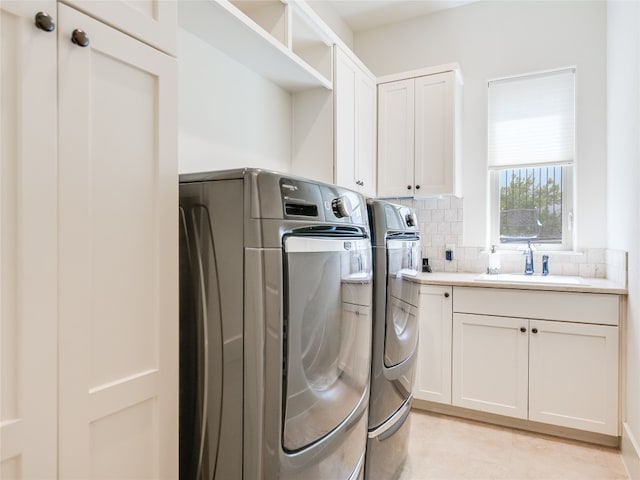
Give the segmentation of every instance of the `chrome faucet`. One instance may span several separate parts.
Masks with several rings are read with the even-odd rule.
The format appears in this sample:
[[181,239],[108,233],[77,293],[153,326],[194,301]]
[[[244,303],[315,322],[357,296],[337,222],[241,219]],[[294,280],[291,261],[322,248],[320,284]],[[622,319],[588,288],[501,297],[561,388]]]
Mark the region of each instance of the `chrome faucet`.
[[527,275],[533,275],[534,271],[533,260],[533,249],[531,245],[531,241],[529,239],[528,244],[528,245],[524,252],[525,258],[525,269],[524,274]]

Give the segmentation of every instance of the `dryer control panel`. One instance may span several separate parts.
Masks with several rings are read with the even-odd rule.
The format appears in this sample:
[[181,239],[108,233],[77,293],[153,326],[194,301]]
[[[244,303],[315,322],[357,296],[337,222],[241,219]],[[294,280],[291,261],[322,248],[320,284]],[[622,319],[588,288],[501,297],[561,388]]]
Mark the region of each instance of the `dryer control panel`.
[[362,225],[367,223],[365,199],[359,194],[339,187],[315,183],[283,177],[279,181],[284,219],[301,219],[314,220],[333,223],[340,223]]

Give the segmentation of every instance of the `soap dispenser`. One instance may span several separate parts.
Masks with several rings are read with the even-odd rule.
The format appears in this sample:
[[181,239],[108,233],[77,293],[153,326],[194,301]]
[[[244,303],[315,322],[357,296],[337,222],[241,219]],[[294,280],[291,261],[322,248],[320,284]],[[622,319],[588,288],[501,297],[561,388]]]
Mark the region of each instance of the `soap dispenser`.
[[531,241],[529,239],[528,244],[528,245],[524,252],[525,256],[525,269],[524,274],[527,275],[533,275],[534,271],[533,260],[533,250],[531,245]]
[[489,261],[488,274],[499,274],[501,266],[500,262],[500,258],[496,250],[495,245],[492,245],[490,254],[489,255]]

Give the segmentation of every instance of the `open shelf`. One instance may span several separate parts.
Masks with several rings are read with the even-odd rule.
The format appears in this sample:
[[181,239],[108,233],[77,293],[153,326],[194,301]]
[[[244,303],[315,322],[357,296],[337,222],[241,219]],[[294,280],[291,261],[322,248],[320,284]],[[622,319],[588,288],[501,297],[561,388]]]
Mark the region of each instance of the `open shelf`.
[[332,41],[323,30],[318,21],[315,17],[315,13],[308,9],[304,9],[301,4],[292,2],[288,4],[290,8],[289,13],[291,20],[291,48],[293,53],[310,65],[322,75],[328,78],[332,78],[333,58],[333,48]]
[[[313,30],[308,24],[306,33],[302,27],[293,25],[291,13],[291,5],[277,0],[257,1],[197,0],[178,2],[179,25],[266,78],[290,91],[295,92],[318,87],[332,89],[331,62],[332,47],[326,39],[319,39],[316,32],[316,42],[312,41]],[[295,25],[301,25],[305,22],[296,20]],[[325,51],[321,52],[320,44],[324,45]],[[296,18],[305,15],[294,14]],[[299,39],[294,41],[296,33]],[[328,50],[329,62],[326,56]]]

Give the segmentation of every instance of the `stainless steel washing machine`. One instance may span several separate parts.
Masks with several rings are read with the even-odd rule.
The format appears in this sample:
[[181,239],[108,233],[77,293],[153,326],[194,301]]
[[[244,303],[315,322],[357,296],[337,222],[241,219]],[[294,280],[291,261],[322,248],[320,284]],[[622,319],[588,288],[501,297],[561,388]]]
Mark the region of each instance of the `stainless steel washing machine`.
[[368,200],[368,209],[372,233],[374,257],[374,296],[371,387],[365,478],[373,480],[395,479],[400,474],[407,455],[410,424],[409,418],[417,357],[418,329],[417,312],[419,285],[407,279],[417,275],[420,256],[419,231],[415,213],[407,207],[379,200]]
[[359,194],[337,187],[254,168],[180,176],[180,316],[181,331],[180,398],[180,479],[185,480],[288,480],[315,479],[348,480],[362,478],[366,443],[371,346],[372,254],[365,199]]

